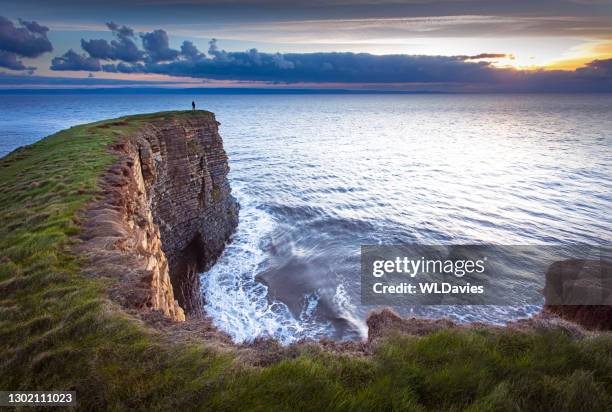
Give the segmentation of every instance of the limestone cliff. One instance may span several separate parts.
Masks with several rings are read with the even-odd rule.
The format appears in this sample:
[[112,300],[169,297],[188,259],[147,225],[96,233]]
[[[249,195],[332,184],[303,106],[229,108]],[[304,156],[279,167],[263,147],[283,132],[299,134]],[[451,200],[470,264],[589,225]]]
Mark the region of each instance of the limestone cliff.
[[198,273],[209,268],[221,253],[226,242],[237,225],[238,207],[230,192],[227,176],[229,170],[227,157],[214,115],[208,112],[197,111],[178,115],[166,113],[142,117],[140,125],[134,132],[111,147],[118,159],[102,180],[103,196],[87,210],[83,233],[84,242],[78,249],[88,257],[90,270],[94,275],[118,279],[111,287],[111,296],[128,308],[160,311],[173,320],[185,320],[186,316],[197,317],[204,312]]

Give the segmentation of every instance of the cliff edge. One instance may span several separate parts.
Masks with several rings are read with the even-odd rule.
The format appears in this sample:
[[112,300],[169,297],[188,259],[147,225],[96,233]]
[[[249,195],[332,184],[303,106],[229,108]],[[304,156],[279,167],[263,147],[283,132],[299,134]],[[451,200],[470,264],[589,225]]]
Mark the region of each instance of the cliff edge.
[[[183,321],[188,316],[196,318],[204,314],[198,273],[211,267],[224,248],[238,221],[238,206],[231,194],[227,177],[229,166],[214,114],[202,110],[178,114],[163,113],[132,118],[139,121],[135,130],[114,142],[109,148],[117,160],[101,179],[102,196],[86,210],[81,238],[85,241],[78,246],[78,252],[87,257],[87,270],[90,275],[118,280],[111,286],[111,296],[127,308],[160,311],[172,320]],[[122,121],[100,125],[96,128],[121,127]]]

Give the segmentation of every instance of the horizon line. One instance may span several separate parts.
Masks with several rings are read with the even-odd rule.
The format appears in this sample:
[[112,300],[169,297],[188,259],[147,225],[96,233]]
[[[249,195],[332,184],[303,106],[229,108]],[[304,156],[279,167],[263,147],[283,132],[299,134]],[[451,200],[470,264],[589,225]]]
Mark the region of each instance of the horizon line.
[[472,90],[468,91],[447,91],[425,90],[414,91],[404,90],[380,90],[372,89],[368,90],[358,89],[297,88],[285,89],[274,88],[232,87],[204,88],[139,87],[106,87],[78,88],[0,88],[0,95],[23,95],[66,94],[195,94],[199,95],[214,94],[226,94],[230,95],[247,94],[251,95],[264,94],[268,95],[273,94],[401,94],[447,94],[458,95],[475,94],[479,95],[490,94],[611,94],[612,91],[603,90],[599,91],[537,90],[521,90],[513,91],[509,90],[497,91],[493,90],[485,91]]

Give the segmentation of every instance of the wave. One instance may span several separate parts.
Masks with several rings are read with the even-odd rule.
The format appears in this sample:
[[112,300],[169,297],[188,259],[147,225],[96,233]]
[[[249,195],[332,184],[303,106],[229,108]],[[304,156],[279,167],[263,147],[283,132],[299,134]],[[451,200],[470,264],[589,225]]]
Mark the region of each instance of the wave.
[[216,264],[207,272],[201,274],[202,291],[205,301],[205,309],[218,327],[228,333],[238,343],[249,342],[258,337],[273,337],[285,344],[304,338],[316,338],[326,335],[329,331],[330,325],[326,322],[321,322],[316,319],[316,310],[319,299],[318,293],[314,292],[304,295],[304,305],[298,317],[294,317],[289,308],[282,302],[269,299],[267,286],[257,281],[255,276],[266,268],[266,243],[277,225],[271,214],[256,205],[245,192],[245,188],[234,183],[233,192],[241,205],[240,220],[237,231]]
[[337,286],[332,301],[335,306],[340,318],[348,322],[357,333],[362,340],[368,339],[368,328],[366,322],[355,314],[357,310],[351,300],[350,296],[345,287],[342,281]]

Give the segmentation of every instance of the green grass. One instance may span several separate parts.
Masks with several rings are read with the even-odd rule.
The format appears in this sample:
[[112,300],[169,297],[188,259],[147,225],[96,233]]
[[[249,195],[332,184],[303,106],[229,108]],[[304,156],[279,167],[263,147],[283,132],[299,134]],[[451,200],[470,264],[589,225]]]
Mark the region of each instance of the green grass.
[[242,364],[234,353],[221,353],[209,344],[173,344],[117,308],[106,298],[107,283],[85,277],[80,270],[83,262],[70,251],[79,228],[79,212],[96,196],[98,177],[114,162],[106,147],[121,136],[132,132],[146,122],[163,116],[190,116],[188,111],[126,118],[71,128],[15,152],[0,161],[0,351],[0,390],[76,390],[80,406],[83,410],[188,410],[261,410],[363,411],[376,410],[438,411],[442,410],[497,411],[596,411],[612,409],[612,337],[605,335],[587,339],[574,339],[560,330],[543,330],[526,333],[488,330],[439,332],[423,337],[399,336],[385,340],[368,358],[334,354],[308,345],[286,350],[280,360],[262,368]]

